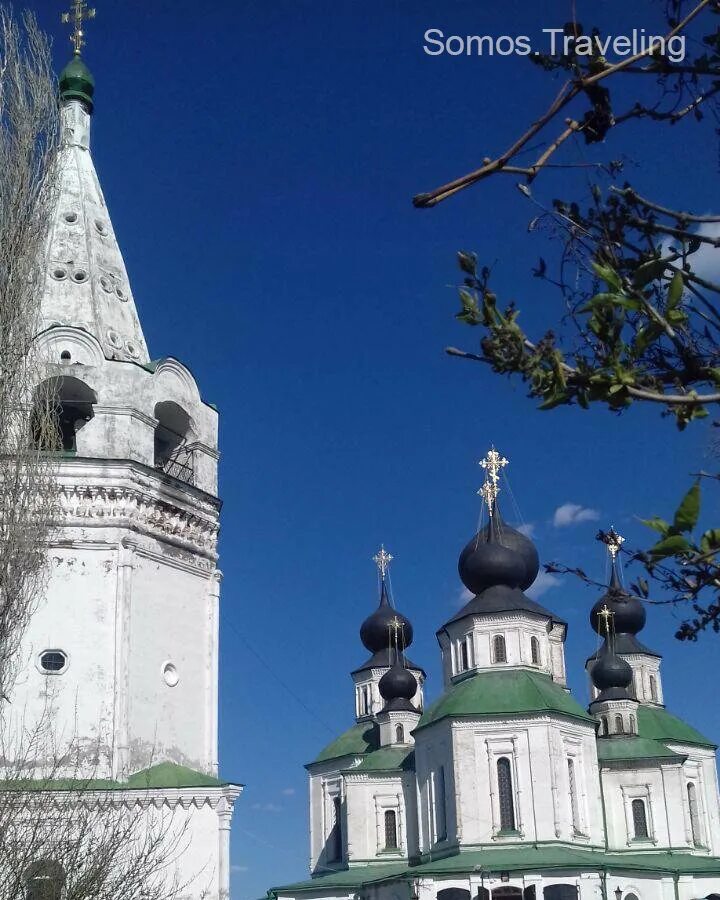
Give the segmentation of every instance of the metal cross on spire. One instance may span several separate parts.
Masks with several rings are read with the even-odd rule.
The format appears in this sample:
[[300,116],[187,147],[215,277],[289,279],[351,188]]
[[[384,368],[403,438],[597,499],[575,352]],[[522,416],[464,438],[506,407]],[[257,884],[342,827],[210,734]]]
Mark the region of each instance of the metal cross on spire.
[[503,468],[509,464],[509,460],[503,456],[492,446],[484,458],[479,461],[479,465],[485,470],[485,479],[484,483],[478,492],[483,498],[487,505],[489,516],[493,515],[494,508],[500,489],[499,484],[500,474]]
[[386,551],[383,544],[380,549],[373,559],[380,573],[381,579],[384,580],[385,578],[391,562],[393,560],[393,556]]
[[89,8],[85,0],[71,0],[71,10],[62,14],[61,19],[63,24],[72,23],[72,32],[70,35],[70,40],[73,45],[75,55],[79,56],[83,47],[85,44],[83,26],[83,21],[95,18],[96,14],[95,8]]
[[602,629],[607,637],[610,635],[610,623],[614,614],[613,613],[606,604],[598,611],[598,618],[602,623],[601,631]]
[[614,562],[620,549],[625,540],[624,538],[615,531],[614,526],[612,526],[605,536],[604,541]]

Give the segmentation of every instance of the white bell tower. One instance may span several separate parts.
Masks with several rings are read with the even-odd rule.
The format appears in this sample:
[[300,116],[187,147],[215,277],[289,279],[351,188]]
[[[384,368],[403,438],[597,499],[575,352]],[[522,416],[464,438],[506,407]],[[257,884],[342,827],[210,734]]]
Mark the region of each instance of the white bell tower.
[[[24,637],[20,673],[9,699],[17,733],[49,717],[56,748],[80,747],[81,777],[108,780],[121,791],[129,784],[150,791],[152,802],[181,803],[184,809],[197,807],[202,829],[198,851],[188,850],[189,865],[204,867],[214,885],[208,897],[226,897],[229,886],[229,833],[231,810],[241,788],[218,780],[218,659],[220,574],[217,568],[217,541],[220,504],[217,494],[217,409],[203,400],[191,371],[173,358],[150,360],[128,276],[89,150],[94,81],[80,56],[81,36],[76,53],[60,77],[62,129],[58,190],[45,253],[39,346],[50,362],[50,386],[60,413],[57,440],[45,448],[56,457],[59,501],[50,544],[50,582]],[[167,304],[169,297],[148,297],[145,303]]]

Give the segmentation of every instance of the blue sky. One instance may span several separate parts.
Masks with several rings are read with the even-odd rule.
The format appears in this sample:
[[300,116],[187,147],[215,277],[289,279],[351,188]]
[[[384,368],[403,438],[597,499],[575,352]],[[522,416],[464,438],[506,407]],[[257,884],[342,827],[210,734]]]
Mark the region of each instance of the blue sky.
[[[479,459],[492,441],[511,459],[510,482],[524,521],[533,524],[541,558],[581,565],[598,578],[606,570],[602,549],[593,539],[598,526],[614,523],[630,542],[645,537],[635,517],[671,513],[687,484],[685,473],[706,465],[708,433],[699,426],[680,436],[650,408],[617,419],[605,411],[537,413],[519,385],[442,354],[448,343],[475,349],[476,334],[454,322],[457,249],[475,249],[494,269],[498,292],[516,297],[528,328],[540,331],[553,321],[557,302],[528,271],[548,246],[523,228],[535,211],[507,179],[484,184],[431,211],[415,211],[410,197],[477,166],[484,155],[500,151],[557,87],[522,58],[427,57],[422,34],[431,27],[458,34],[532,35],[570,19],[570,0],[485,2],[464,0],[250,0],[197,5],[197,0],[98,2],[85,56],[97,80],[93,154],[127,264],[152,357],[172,355],[188,364],[221,415],[222,570],[221,755],[223,776],[246,784],[233,825],[233,898],[260,898],[268,886],[305,877],[308,857],[305,763],[353,720],[353,694],[348,672],[364,658],[357,628],[377,602],[373,554],[383,541],[393,554],[395,602],[416,626],[412,657],[429,670],[428,698],[439,692],[439,654],[434,634],[460,603],[456,560],[478,517]],[[651,166],[642,162],[630,127],[610,155],[624,155],[637,186],[665,200],[706,211],[718,166],[718,138],[687,123],[659,137]],[[663,653],[667,704],[710,735],[720,739],[720,715],[707,671],[717,657],[719,637],[706,636],[694,647],[675,642],[673,612],[653,607],[643,640]],[[571,685],[581,702],[588,698],[582,663],[596,645],[586,617],[597,594],[570,578],[544,592],[542,601],[570,622],[567,656]],[[630,5],[611,0],[601,7],[606,18],[619,14],[623,29],[651,26],[656,3]],[[55,35],[58,66],[68,56],[57,1],[34,3],[43,26]],[[555,528],[554,512],[568,502],[596,512],[598,519]],[[563,191],[562,180],[549,177],[533,189],[545,202]],[[579,17],[596,4],[578,1]]]

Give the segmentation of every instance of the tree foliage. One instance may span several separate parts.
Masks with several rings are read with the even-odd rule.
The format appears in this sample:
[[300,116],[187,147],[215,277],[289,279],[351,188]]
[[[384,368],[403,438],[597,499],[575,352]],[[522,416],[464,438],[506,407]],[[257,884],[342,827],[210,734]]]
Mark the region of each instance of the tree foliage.
[[[672,0],[649,5],[663,15],[665,44],[673,37],[689,36],[685,60],[673,63],[660,43],[613,64],[600,55],[601,32],[575,21],[564,26],[568,41],[562,55],[538,57],[538,77],[564,77],[562,87],[544,113],[525,112],[529,125],[504,153],[484,159],[480,168],[414,200],[417,207],[431,207],[473,184],[501,174],[523,177],[517,186],[537,210],[530,223],[529,232],[549,232],[559,247],[556,266],[541,258],[532,275],[556,287],[563,301],[563,312],[544,335],[530,336],[523,327],[519,308],[492,291],[492,272],[471,252],[461,251],[457,258],[463,275],[457,319],[482,331],[479,353],[447,348],[450,354],[486,363],[496,374],[520,376],[541,409],[601,404],[618,414],[637,404],[655,404],[681,431],[699,420],[711,425],[720,401],[720,285],[700,262],[720,246],[720,216],[676,209],[659,199],[643,197],[624,176],[622,163],[614,160],[565,163],[562,152],[569,142],[610,145],[617,131],[627,122],[642,122],[647,134],[636,154],[641,164],[664,150],[659,130],[682,122],[687,129],[711,118],[719,135],[716,99],[720,91],[720,2],[708,0],[691,4]],[[669,591],[670,601],[690,608],[676,636],[694,640],[705,627],[720,631],[720,527],[698,529],[702,488],[712,493],[717,508],[718,473],[700,472],[670,521],[654,516],[644,523],[657,534],[649,548],[630,554],[654,583]],[[535,182],[548,168],[582,168],[582,179],[564,179],[572,195],[543,202],[534,196]],[[600,39],[591,54],[574,50],[582,33]],[[538,139],[543,143],[534,164],[521,165],[521,155]],[[640,595],[649,598],[648,578],[638,577],[632,587]]]

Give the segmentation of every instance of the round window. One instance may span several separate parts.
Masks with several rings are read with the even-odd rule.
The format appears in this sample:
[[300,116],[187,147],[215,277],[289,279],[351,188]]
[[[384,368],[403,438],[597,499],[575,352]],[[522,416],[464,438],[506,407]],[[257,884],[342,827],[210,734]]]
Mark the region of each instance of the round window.
[[56,649],[42,651],[40,655],[39,662],[41,671],[47,674],[58,674],[65,670],[69,661],[64,651]]
[[75,282],[80,283],[86,281],[87,277],[87,273],[83,269],[79,269],[74,272],[72,277]]
[[78,216],[76,212],[67,212],[64,217],[65,221],[70,224],[77,222]]
[[179,675],[176,666],[170,662],[166,662],[162,668],[163,679],[168,686],[173,687],[177,685],[179,681]]
[[57,280],[64,280],[67,276],[67,270],[61,267],[56,267],[52,273],[53,278]]

